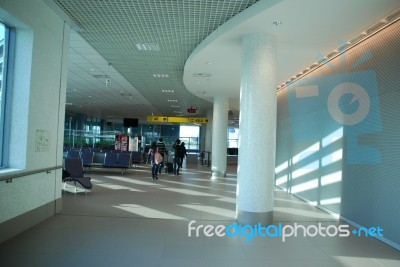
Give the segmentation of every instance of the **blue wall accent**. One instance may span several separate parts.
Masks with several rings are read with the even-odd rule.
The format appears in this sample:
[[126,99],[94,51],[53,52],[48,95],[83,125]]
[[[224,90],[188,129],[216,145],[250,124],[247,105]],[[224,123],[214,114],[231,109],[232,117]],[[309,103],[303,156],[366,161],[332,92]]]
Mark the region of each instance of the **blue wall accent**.
[[350,49],[331,61],[289,85],[278,93],[277,149],[276,162],[276,185],[319,206],[339,214],[345,219],[359,225],[367,227],[380,227],[384,229],[384,241],[400,249],[400,232],[398,228],[400,219],[400,61],[400,22],[397,22]]

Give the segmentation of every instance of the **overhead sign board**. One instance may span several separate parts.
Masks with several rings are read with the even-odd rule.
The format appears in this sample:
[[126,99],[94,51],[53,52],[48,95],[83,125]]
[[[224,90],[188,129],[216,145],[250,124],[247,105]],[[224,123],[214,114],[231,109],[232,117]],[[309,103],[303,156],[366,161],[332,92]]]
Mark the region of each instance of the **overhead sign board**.
[[173,117],[155,116],[147,116],[147,121],[149,122],[168,123],[197,123],[204,124],[208,123],[208,119],[204,117]]

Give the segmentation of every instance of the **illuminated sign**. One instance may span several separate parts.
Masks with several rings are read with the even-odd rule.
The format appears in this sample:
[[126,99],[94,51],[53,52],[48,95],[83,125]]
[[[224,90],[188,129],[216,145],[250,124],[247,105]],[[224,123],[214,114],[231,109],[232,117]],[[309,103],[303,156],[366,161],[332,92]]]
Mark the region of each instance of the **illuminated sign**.
[[208,119],[204,117],[173,117],[155,116],[147,116],[147,121],[149,122],[168,123],[197,123],[204,124],[208,123]]

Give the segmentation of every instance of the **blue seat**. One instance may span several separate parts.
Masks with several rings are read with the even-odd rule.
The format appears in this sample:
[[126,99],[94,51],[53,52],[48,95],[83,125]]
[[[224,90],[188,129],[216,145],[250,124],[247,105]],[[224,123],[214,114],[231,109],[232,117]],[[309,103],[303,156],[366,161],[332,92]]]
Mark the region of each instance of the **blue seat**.
[[66,158],[78,158],[79,160],[80,156],[80,152],[77,150],[69,150],[68,152],[67,150]]
[[71,182],[70,181],[74,182],[75,186],[75,192],[77,192],[76,182],[78,182],[81,186],[85,188],[85,192],[87,192],[87,189],[91,189],[92,187],[91,178],[89,177],[85,177],[84,172],[82,161],[81,159],[77,158],[65,158],[64,161],[63,168],[67,174],[64,178],[64,188],[66,188],[67,182]]
[[103,167],[117,167],[116,164],[117,166],[118,153],[106,152],[105,155]]
[[80,154],[80,158],[82,159],[83,167],[91,167],[93,163],[94,153],[93,151],[86,150],[82,150]]
[[138,151],[133,151],[131,154],[131,162],[137,164],[141,164],[142,162],[142,152]]
[[123,174],[125,169],[129,168],[130,160],[130,153],[116,153],[110,152],[112,153],[106,153],[105,155],[103,167],[110,168],[121,168],[122,174]]
[[124,171],[125,170],[130,167],[131,154],[129,153],[118,153],[117,163],[116,166],[121,168],[122,170],[122,175]]

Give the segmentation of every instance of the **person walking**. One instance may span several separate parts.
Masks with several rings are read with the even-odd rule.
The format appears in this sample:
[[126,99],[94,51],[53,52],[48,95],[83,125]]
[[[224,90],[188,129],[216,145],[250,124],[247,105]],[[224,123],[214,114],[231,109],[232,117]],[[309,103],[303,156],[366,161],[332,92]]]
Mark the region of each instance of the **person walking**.
[[151,168],[152,176],[153,180],[158,179],[158,175],[157,177],[158,171],[158,166],[162,161],[163,160],[161,155],[158,151],[156,142],[153,141],[149,150],[147,159],[147,163],[151,162]]
[[163,138],[159,138],[158,142],[157,143],[158,152],[160,153],[163,158],[163,160],[158,166],[158,174],[161,174],[162,172],[162,168],[163,168],[165,164],[164,160],[166,155],[168,155],[168,150],[167,152],[166,146],[163,140]]
[[185,145],[184,141],[183,143],[182,141],[180,145],[181,146],[180,157],[180,167],[182,170],[182,166],[184,158],[187,157],[187,151]]
[[181,142],[180,139],[177,139],[173,146],[174,151],[173,164],[173,170],[175,175],[179,175],[179,169],[181,166],[181,157],[182,153],[181,144],[180,146]]

